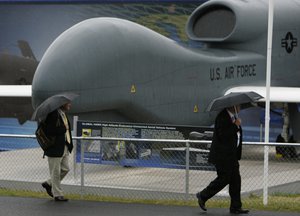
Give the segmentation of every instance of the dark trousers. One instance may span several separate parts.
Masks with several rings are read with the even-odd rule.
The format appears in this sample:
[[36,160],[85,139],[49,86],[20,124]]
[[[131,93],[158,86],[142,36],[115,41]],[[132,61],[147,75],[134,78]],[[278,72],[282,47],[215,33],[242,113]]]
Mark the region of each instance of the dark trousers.
[[241,208],[241,205],[242,206],[240,193],[241,189],[241,178],[239,170],[239,164],[237,161],[233,166],[227,167],[229,166],[225,167],[222,163],[221,165],[216,165],[217,176],[205,189],[200,192],[200,195],[203,201],[206,201],[212,197],[220,191],[227,185],[229,185],[229,194],[231,198],[231,203],[230,208]]

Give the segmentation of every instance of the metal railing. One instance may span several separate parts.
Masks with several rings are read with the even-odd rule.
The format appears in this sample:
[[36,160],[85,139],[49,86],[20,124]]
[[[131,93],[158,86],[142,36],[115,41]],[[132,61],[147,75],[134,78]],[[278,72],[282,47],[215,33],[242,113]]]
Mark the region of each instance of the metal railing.
[[[73,165],[73,175],[69,174],[63,181],[68,193],[78,193],[82,196],[92,194],[128,198],[157,199],[181,199],[186,200],[195,199],[194,194],[203,188],[215,177],[215,173],[204,167],[195,166],[195,160],[199,160],[199,153],[191,146],[209,144],[211,141],[156,139],[116,138],[94,137],[73,137],[75,145]],[[275,148],[284,146],[284,148],[291,147],[300,148],[300,143],[260,143],[244,142],[243,158],[241,161],[242,195],[257,194],[264,194],[280,193],[300,193],[300,184],[299,157],[279,157],[276,153]],[[1,152],[0,163],[2,167],[0,179],[2,187],[6,187],[18,189],[36,190],[36,185],[48,178],[48,166],[46,160],[42,160],[42,151],[37,144],[37,148]],[[154,146],[152,150],[152,155],[160,155],[152,159],[138,160],[134,157],[122,158],[118,156],[106,159],[99,153],[106,147],[108,142],[116,142],[133,143],[138,146],[150,143]],[[0,134],[0,139],[16,139],[20,142],[25,139],[35,141],[35,135],[22,135]],[[91,142],[97,150],[93,152],[97,157],[92,158],[87,147],[91,147]],[[220,198],[229,196],[226,188],[215,198]],[[165,151],[176,147],[179,151]],[[265,172],[269,176],[262,176]],[[94,163],[95,159],[99,161]]]

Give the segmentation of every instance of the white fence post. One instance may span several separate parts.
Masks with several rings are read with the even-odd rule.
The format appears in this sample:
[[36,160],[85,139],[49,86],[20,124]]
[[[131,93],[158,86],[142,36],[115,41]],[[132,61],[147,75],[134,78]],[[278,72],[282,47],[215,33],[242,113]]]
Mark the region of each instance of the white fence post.
[[189,167],[190,169],[189,164],[190,159],[189,161],[190,156],[189,147],[190,146],[189,142],[186,142],[186,169],[185,184],[186,182],[185,189],[185,198],[187,202],[189,198]]
[[[73,142],[74,146],[73,153],[73,171],[74,183],[76,183],[77,177],[77,165],[76,161],[77,153],[77,139],[74,139]],[[73,119],[73,135],[77,136],[77,128],[78,116],[74,116]]]
[[80,183],[81,187],[81,191],[80,195],[82,199],[84,192],[84,142],[81,141],[80,144],[81,154],[80,158],[81,170],[81,179]]

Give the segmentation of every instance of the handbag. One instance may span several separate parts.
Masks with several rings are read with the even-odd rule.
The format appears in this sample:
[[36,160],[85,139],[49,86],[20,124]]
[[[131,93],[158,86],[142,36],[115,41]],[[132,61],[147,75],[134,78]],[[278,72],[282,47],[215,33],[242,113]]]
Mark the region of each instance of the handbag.
[[39,123],[38,127],[35,133],[36,137],[37,140],[41,148],[45,151],[49,148],[55,144],[55,136],[47,136],[44,130],[45,126],[45,124],[46,123],[43,122]]

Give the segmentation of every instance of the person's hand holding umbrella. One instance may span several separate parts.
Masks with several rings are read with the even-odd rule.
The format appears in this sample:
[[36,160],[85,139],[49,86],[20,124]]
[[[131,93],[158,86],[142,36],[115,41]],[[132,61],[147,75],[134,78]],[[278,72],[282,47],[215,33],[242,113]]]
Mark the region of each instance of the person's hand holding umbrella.
[[242,121],[239,117],[238,114],[240,110],[240,106],[239,105],[235,105],[234,107],[235,113],[235,119],[234,124],[236,124],[239,128],[241,125]]

